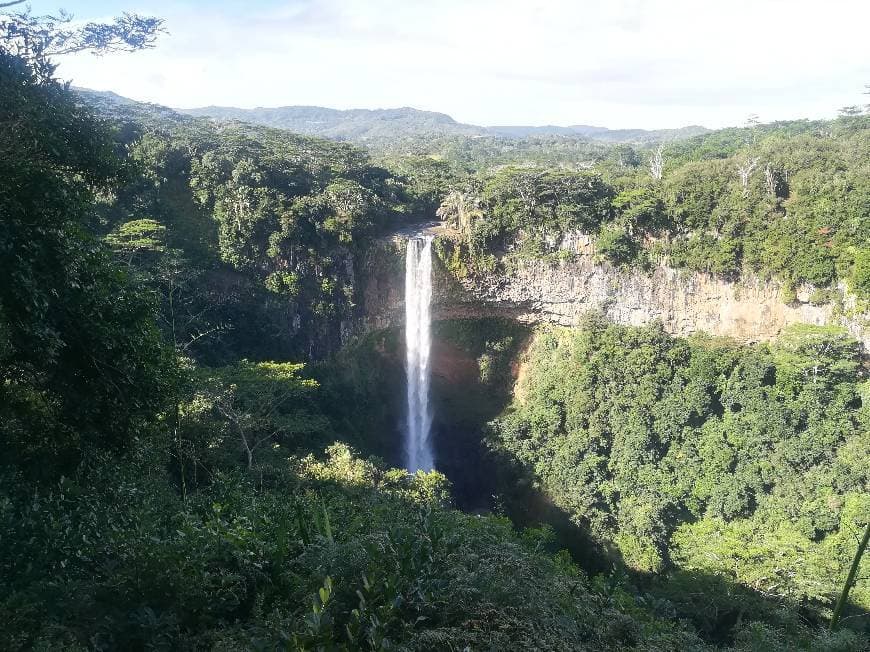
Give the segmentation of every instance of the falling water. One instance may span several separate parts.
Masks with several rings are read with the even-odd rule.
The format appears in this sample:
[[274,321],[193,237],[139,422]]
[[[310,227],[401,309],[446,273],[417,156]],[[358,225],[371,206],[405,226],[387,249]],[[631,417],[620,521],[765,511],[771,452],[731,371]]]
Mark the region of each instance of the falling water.
[[421,470],[427,471],[434,468],[434,457],[429,438],[432,420],[429,405],[430,365],[430,306],[432,290],[431,279],[431,237],[409,239],[407,247],[405,281],[407,401],[408,408],[406,438],[407,469],[412,473]]

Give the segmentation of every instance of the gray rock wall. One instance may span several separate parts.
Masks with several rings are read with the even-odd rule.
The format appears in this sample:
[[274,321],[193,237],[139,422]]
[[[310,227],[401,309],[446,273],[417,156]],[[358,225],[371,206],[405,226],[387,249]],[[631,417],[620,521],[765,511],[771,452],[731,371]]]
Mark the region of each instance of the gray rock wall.
[[[798,292],[798,301],[793,304],[783,303],[781,284],[751,278],[733,283],[708,275],[675,270],[663,265],[650,271],[624,270],[600,262],[587,250],[577,253],[570,259],[549,262],[537,260],[522,261],[511,272],[500,274],[478,274],[457,280],[441,265],[437,263],[433,312],[436,319],[471,317],[505,316],[529,323],[550,323],[568,326],[577,325],[589,311],[601,311],[616,323],[639,326],[660,319],[667,332],[679,336],[702,332],[748,341],[768,340],[777,337],[789,324],[842,325],[870,352],[870,315],[845,317],[830,304],[817,306],[808,302],[809,291]],[[362,276],[361,328],[367,330],[401,325],[403,318],[403,242],[396,239],[369,253]],[[843,293],[843,304],[848,308],[851,300]]]

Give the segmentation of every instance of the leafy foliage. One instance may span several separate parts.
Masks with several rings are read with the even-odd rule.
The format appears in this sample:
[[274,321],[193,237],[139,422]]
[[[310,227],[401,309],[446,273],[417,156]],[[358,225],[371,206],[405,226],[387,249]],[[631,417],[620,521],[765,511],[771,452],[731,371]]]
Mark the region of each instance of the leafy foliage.
[[[45,82],[51,82],[55,68],[49,57],[58,55],[89,51],[94,53],[119,52],[130,52],[152,47],[163,28],[161,19],[126,13],[109,23],[89,23],[74,25],[72,16],[62,11],[57,15],[32,16],[28,6],[24,5],[25,11],[14,11],[0,15],[0,50],[20,59],[29,66],[36,79]],[[2,3],[0,9],[21,6],[25,0]]]
[[[823,288],[845,279],[857,295],[866,300],[864,273],[866,253],[864,243],[870,240],[870,189],[868,185],[868,116],[856,115],[825,123],[776,123],[762,127],[718,131],[662,146],[662,177],[653,176],[636,150],[623,145],[596,154],[583,166],[589,171],[559,172],[540,167],[482,170],[462,185],[464,204],[479,208],[460,229],[472,267],[492,268],[492,257],[517,254],[544,257],[562,251],[565,234],[574,231],[597,235],[596,250],[614,263],[647,264],[651,259],[662,260],[673,266],[735,278],[747,272],[779,277],[789,288],[808,283]],[[448,216],[459,215],[451,195],[446,196],[441,210]],[[583,179],[594,185],[582,193],[576,185]]]
[[[608,325],[593,319],[581,331],[542,331],[532,343],[514,406],[492,424],[491,444],[523,461],[546,493],[578,523],[613,542],[628,565],[640,570],[661,572],[669,568],[718,573],[784,602],[830,606],[847,562],[854,531],[868,519],[867,466],[859,461],[867,445],[868,412],[856,380],[856,344],[834,329],[798,327],[773,346],[740,347],[715,339],[676,340],[657,327],[631,328]],[[855,601],[867,609],[870,597],[866,586],[852,594]]]
[[249,125],[222,126],[135,104],[119,105],[98,95],[85,95],[88,102],[104,112],[109,111],[127,160],[141,175],[113,197],[104,198],[96,227],[121,251],[131,229],[152,228],[164,233],[165,251],[146,260],[120,256],[148,269],[150,283],[163,299],[163,313],[170,322],[170,294],[175,293],[176,324],[188,322],[176,332],[178,342],[189,342],[208,332],[208,340],[190,346],[187,353],[212,364],[239,358],[321,358],[336,351],[342,342],[341,321],[355,317],[358,299],[355,268],[362,248],[375,237],[435,210],[437,193],[450,172],[433,163],[430,167],[417,166],[400,176],[372,163],[365,153],[353,147]]
[[549,171],[521,168],[504,168],[479,184],[471,183],[463,193],[448,196],[438,213],[460,231],[467,243],[473,259],[510,252],[514,255],[539,256],[552,251],[565,233],[595,228],[610,215],[610,191],[599,175],[588,172]]
[[[184,441],[208,445],[209,457],[235,450],[243,453],[247,468],[253,468],[255,454],[263,447],[277,448],[283,446],[288,450],[309,449],[326,428],[321,416],[306,407],[317,384],[314,380],[298,377],[303,365],[287,363],[254,363],[243,361],[235,364],[214,368],[195,369],[192,384],[197,390],[181,407],[180,436]],[[203,460],[195,456],[192,463],[203,465]]]
[[[332,446],[324,459],[290,458],[263,479],[228,469],[214,474],[210,487],[183,500],[162,479],[153,454],[115,469],[95,459],[95,465],[35,496],[13,490],[0,505],[0,521],[4,530],[0,611],[6,624],[2,634],[3,648],[94,646],[101,649],[150,647],[239,649],[258,646],[297,649],[397,649],[412,650],[519,647],[533,649],[615,650],[640,644],[649,649],[708,650],[692,633],[653,615],[618,582],[591,582],[563,556],[547,552],[547,531],[528,532],[521,540],[504,518],[468,516],[442,506],[446,481],[435,473],[410,476],[400,471],[387,471],[353,456],[345,446]],[[853,632],[839,634],[840,649],[858,650],[863,642]],[[800,626],[787,639],[802,647],[813,644],[808,631]],[[764,631],[764,641],[783,645],[782,632]]]
[[6,280],[0,288],[0,422],[0,445],[4,449],[3,464],[17,464],[39,473],[75,465],[83,450],[92,446],[122,449],[147,426],[154,413],[162,407],[173,383],[172,365],[154,322],[154,299],[112,263],[106,249],[82,227],[88,220],[94,194],[115,188],[126,176],[123,166],[113,154],[110,136],[57,82],[39,77],[25,61],[0,50],[0,173],[5,181],[0,187],[0,272]]

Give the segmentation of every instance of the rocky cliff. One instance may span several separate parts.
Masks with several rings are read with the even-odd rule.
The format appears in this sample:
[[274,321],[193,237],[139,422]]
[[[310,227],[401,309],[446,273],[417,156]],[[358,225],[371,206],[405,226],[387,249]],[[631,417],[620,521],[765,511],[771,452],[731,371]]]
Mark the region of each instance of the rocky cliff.
[[[709,275],[680,271],[661,265],[649,271],[617,268],[597,260],[587,242],[573,242],[571,255],[552,261],[526,260],[513,264],[511,271],[491,274],[471,273],[459,279],[447,270],[442,260],[436,262],[433,314],[436,319],[504,316],[528,323],[551,323],[568,326],[576,325],[589,311],[600,311],[618,324],[641,325],[659,319],[667,332],[681,337],[700,331],[747,341],[769,340],[778,336],[785,327],[796,323],[843,326],[870,352],[870,315],[850,315],[851,299],[840,287],[841,304],[814,305],[809,302],[810,288],[798,292],[797,302],[784,303],[782,287],[777,283],[748,277],[735,284]],[[359,280],[362,284],[361,326],[363,331],[400,325],[403,319],[403,240],[400,236],[369,252]]]

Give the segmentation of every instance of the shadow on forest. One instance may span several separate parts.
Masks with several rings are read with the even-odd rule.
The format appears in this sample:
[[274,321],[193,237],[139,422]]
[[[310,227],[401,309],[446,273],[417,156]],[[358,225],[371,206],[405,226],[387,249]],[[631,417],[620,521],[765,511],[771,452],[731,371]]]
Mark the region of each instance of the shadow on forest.
[[[817,605],[798,604],[766,596],[718,575],[672,569],[662,574],[637,572],[626,565],[615,546],[597,538],[534,486],[534,471],[509,454],[488,450],[485,440],[486,424],[508,407],[516,369],[511,369],[528,332],[497,320],[466,320],[458,322],[441,322],[433,325],[432,401],[434,409],[433,436],[438,467],[451,481],[455,506],[468,513],[503,513],[518,529],[546,525],[552,529],[551,553],[566,550],[577,565],[608,590],[622,590],[638,597],[661,617],[690,620],[704,640],[717,644],[733,644],[735,633],[749,622],[763,622],[787,629],[801,625],[826,626]],[[365,345],[321,378],[328,393],[326,404],[339,405],[344,432],[357,434],[342,439],[366,453],[378,455],[394,466],[402,466],[402,418],[405,392],[401,334],[394,330],[372,335]],[[494,368],[499,382],[482,383],[480,359],[487,352],[482,346],[493,333],[499,336],[512,332],[514,339]],[[850,605],[851,626],[858,628],[868,621],[855,605]],[[359,391],[363,392],[350,400],[352,388]],[[336,373],[343,379],[336,385]]]
[[[489,466],[497,472],[497,484],[504,512],[518,528],[550,526],[555,536],[550,551],[566,550],[574,562],[591,577],[598,578],[605,590],[622,589],[637,597],[658,616],[689,621],[705,641],[719,645],[735,643],[735,635],[742,626],[754,622],[770,624],[788,630],[800,625],[826,629],[828,622],[819,604],[804,603],[768,596],[720,575],[707,572],[683,570],[673,567],[662,573],[640,572],[627,565],[614,545],[596,538],[565,511],[554,504],[547,495],[532,485],[533,471],[514,458],[499,452],[490,454]],[[846,626],[865,633],[870,630],[870,613],[849,601],[846,608]]]

